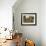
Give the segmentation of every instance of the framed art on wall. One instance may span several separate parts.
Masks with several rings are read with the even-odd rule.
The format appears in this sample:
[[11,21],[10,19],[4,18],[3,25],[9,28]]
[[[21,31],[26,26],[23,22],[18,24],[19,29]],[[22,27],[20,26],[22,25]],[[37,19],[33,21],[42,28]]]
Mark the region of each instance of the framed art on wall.
[[21,13],[21,25],[36,25],[37,23],[37,14],[35,13]]

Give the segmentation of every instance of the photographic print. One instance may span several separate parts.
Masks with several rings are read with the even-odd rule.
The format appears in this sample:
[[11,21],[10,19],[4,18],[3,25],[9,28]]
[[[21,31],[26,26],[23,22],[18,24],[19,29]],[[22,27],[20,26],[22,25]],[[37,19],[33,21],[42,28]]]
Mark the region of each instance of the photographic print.
[[36,25],[37,21],[36,23],[37,20],[37,16],[36,13],[21,13],[21,25]]

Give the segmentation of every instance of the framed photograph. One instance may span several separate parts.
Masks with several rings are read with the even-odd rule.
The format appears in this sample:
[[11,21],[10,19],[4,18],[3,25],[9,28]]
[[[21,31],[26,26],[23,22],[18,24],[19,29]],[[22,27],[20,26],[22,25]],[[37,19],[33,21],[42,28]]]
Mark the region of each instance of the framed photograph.
[[37,14],[35,13],[21,13],[21,25],[37,25]]

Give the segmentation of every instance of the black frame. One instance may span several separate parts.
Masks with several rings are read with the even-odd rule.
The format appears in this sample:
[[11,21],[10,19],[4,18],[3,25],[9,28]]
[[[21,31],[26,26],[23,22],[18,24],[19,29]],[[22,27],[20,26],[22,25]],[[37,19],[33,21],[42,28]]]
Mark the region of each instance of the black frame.
[[[37,25],[37,13],[21,13],[21,25],[24,25],[27,26],[25,25],[30,26]],[[23,14],[25,15],[26,14],[31,15],[29,14],[35,15],[35,24],[23,24],[22,20]]]

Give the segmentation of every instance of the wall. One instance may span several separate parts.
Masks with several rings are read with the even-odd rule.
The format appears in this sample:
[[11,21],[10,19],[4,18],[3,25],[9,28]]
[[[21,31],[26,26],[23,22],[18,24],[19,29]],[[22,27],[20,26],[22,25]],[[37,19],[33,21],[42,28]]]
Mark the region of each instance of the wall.
[[[23,33],[23,37],[29,39],[33,40],[35,42],[36,46],[41,46],[41,36],[40,23],[40,15],[41,7],[41,3],[40,2],[42,1],[38,0],[23,0],[23,2],[22,0],[20,4],[17,5],[18,4],[16,3],[16,5],[15,5],[14,4],[13,10],[14,18],[15,30],[18,30],[18,32],[22,32]],[[22,26],[21,23],[21,13],[37,13],[37,25],[35,26]],[[19,0],[17,1],[20,2]],[[17,6],[17,7],[15,6],[18,5]]]
[[0,0],[0,27],[6,27],[10,29],[12,29],[12,8],[13,4],[17,1],[15,0]]
[[46,0],[42,0],[41,3],[41,16],[39,17],[41,17],[40,21],[42,21],[40,23],[41,35],[42,46],[46,46]]

